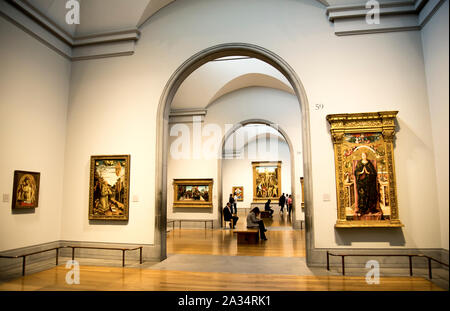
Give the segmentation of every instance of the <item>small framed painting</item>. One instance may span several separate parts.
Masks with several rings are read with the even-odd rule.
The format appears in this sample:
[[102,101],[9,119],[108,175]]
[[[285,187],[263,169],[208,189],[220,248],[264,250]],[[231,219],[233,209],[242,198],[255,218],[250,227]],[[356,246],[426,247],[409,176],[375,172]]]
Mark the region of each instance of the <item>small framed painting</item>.
[[173,179],[174,194],[174,198],[173,207],[178,208],[184,208],[188,207],[199,208],[213,208],[212,199],[213,179]]
[[244,199],[244,187],[242,186],[235,186],[231,188],[233,189],[232,190],[233,196],[235,196],[237,197],[237,201],[243,201]]
[[91,156],[90,171],[89,220],[128,220],[129,216],[129,193],[130,155],[113,155],[111,156]]
[[22,171],[14,171],[13,193],[12,208],[15,209],[32,209],[38,207],[39,195],[40,173],[36,172]]

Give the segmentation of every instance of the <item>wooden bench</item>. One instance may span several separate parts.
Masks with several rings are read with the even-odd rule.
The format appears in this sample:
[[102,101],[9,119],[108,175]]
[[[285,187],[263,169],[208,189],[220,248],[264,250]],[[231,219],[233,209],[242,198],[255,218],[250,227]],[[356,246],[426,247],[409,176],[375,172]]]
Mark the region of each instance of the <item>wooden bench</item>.
[[254,244],[258,243],[259,239],[259,229],[255,229],[249,228],[248,229],[235,231],[237,235],[237,243],[240,244]]
[[175,219],[173,220],[167,220],[167,224],[171,223],[173,224],[173,228],[174,230],[175,226],[174,222],[177,221],[179,222],[179,229],[181,229],[181,223],[184,222],[204,222],[205,226],[205,229],[207,229],[207,223],[210,223],[211,225],[211,229],[215,228],[214,227],[214,220],[210,219]]
[[260,214],[261,216],[259,217],[264,218],[268,218],[272,217],[270,215],[270,211],[261,211]]

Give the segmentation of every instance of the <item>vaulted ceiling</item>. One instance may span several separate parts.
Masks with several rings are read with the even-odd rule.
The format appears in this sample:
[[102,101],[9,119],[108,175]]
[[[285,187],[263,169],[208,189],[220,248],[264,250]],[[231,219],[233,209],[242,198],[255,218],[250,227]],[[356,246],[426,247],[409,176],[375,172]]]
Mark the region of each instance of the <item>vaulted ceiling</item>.
[[[235,158],[241,156],[249,145],[253,143],[259,144],[266,147],[271,145],[272,143],[274,148],[280,143],[288,145],[285,139],[276,129],[264,124],[248,124],[238,129],[231,135],[226,140],[223,147],[223,154],[224,158]],[[254,156],[256,156],[258,152],[263,153],[266,148],[261,148],[261,150],[252,150]]]
[[273,67],[257,59],[245,57],[235,57],[231,58],[221,59],[207,63],[196,70],[183,82],[175,96],[172,105],[172,110],[187,109],[204,109],[222,96],[240,89],[248,87],[257,86],[278,89],[293,94],[294,93],[289,83],[283,75]]
[[82,36],[99,33],[138,28],[156,12],[167,5],[176,0],[77,0],[80,4],[80,25],[68,25],[64,19],[68,10],[66,7],[67,0],[26,0],[27,3],[32,6],[38,11],[73,36]]

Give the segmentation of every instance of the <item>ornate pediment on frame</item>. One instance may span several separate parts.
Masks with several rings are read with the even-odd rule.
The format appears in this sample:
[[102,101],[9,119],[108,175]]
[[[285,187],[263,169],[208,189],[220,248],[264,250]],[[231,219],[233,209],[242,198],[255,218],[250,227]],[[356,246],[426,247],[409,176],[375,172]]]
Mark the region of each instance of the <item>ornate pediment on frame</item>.
[[335,227],[340,228],[369,227],[403,227],[399,219],[393,145],[395,134],[395,121],[398,111],[384,111],[382,112],[328,115],[327,120],[330,124],[330,129],[334,147],[337,201],[337,221]]

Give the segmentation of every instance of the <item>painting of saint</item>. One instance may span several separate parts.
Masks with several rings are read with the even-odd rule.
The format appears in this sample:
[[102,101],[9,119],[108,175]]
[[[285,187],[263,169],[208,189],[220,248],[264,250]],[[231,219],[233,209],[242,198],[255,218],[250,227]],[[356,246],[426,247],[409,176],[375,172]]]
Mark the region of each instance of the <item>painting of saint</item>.
[[244,199],[244,190],[243,186],[236,186],[232,188],[233,197],[234,196],[236,196],[238,202],[239,201],[243,201]]
[[387,195],[384,190],[387,182],[383,177],[386,176],[385,169],[385,154],[384,150],[383,139],[380,133],[371,133],[351,134],[349,133],[344,135],[343,154],[343,171],[344,201],[346,212],[346,218],[356,220],[382,220],[389,219],[390,215],[389,206],[385,205]]
[[379,212],[378,203],[379,199],[377,179],[377,171],[372,161],[368,160],[366,152],[361,152],[361,159],[356,164],[354,172],[356,185],[357,197],[357,215],[362,216],[370,213],[375,214]]
[[13,204],[12,208],[34,208],[38,207],[39,189],[39,185],[40,173],[29,172],[21,171],[14,171]]
[[91,175],[89,219],[128,220],[128,187],[129,175],[129,156],[95,156],[91,157]]
[[399,218],[396,185],[394,154],[394,144],[397,125],[396,118],[398,111],[380,111],[378,112],[327,114],[334,151],[337,207],[337,216],[335,228],[379,227],[384,228],[404,227]]

